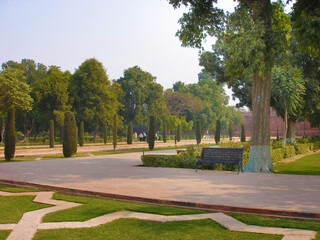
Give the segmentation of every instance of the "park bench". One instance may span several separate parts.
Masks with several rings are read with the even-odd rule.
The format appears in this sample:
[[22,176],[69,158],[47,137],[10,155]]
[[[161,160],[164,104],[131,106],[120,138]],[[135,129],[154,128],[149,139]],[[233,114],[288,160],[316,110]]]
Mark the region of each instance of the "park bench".
[[196,173],[198,169],[198,165],[207,164],[218,164],[216,163],[223,164],[233,164],[238,165],[238,175],[241,169],[242,172],[242,169],[243,149],[241,148],[203,148],[202,151],[201,155],[196,163]]

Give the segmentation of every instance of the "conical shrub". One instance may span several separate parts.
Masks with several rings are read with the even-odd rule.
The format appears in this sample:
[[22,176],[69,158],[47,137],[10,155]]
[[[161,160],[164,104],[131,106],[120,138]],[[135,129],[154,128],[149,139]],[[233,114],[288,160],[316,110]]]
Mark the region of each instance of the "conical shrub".
[[198,146],[201,142],[201,122],[199,118],[196,122],[196,138],[197,144]]
[[75,118],[73,113],[69,111],[65,112],[64,124],[63,135],[63,153],[65,157],[70,157],[75,154],[76,154],[77,150],[77,130]]
[[84,144],[84,123],[82,120],[80,123],[79,139],[79,146],[81,146],[81,148]]
[[146,136],[150,137],[148,139],[149,148],[151,151],[154,147],[155,137],[155,121],[154,116],[150,116],[149,129],[148,135]]
[[50,120],[50,124],[49,133],[50,137],[49,138],[49,144],[50,148],[54,148],[54,120]]
[[15,132],[15,110],[12,108],[10,108],[7,113],[7,121],[5,127],[5,142],[4,140],[5,148],[5,159],[6,161],[10,161],[14,156],[15,152],[15,145],[16,141]]
[[164,124],[163,127],[163,142],[166,142],[167,140],[167,124]]
[[127,144],[132,144],[133,140],[133,123],[131,122],[129,122],[128,130],[127,135]]

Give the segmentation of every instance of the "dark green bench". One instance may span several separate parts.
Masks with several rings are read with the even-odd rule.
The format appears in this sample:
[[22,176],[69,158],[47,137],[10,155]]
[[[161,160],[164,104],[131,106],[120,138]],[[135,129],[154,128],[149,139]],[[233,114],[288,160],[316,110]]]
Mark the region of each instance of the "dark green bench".
[[199,165],[206,164],[218,164],[216,163],[223,164],[233,164],[238,166],[238,175],[241,169],[242,172],[242,169],[243,149],[241,148],[203,148],[202,151],[201,155],[196,163],[196,173]]

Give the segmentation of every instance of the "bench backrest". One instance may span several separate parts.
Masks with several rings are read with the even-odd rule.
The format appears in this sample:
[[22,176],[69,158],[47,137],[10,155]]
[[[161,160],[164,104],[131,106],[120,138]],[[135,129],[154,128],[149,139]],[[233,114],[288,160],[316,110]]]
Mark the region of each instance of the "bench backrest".
[[243,149],[241,148],[203,148],[202,150],[201,157],[201,161],[203,161],[213,163],[219,163],[234,164],[238,164],[240,160],[241,161],[242,161],[243,153]]

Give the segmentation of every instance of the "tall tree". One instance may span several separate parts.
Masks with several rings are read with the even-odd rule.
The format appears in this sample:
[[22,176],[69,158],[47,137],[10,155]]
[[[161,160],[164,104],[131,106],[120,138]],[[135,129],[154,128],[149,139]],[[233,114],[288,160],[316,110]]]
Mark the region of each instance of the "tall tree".
[[103,67],[102,63],[93,58],[87,60],[81,64],[72,77],[71,84],[71,92],[74,99],[73,109],[76,111],[77,119],[79,121],[84,121],[87,131],[94,131],[94,136],[95,138],[99,127],[103,128],[105,123],[107,122],[109,126],[112,126],[113,117],[119,109],[120,107],[118,100],[120,94],[120,88],[115,84],[111,85],[105,70]]
[[[287,141],[288,119],[293,119],[297,114],[297,109],[302,108],[303,102],[303,96],[305,92],[305,89],[300,69],[290,67],[292,68],[287,69],[281,68],[274,68],[272,72],[272,86],[271,90],[272,92],[272,98],[273,106],[275,106],[278,114],[283,117],[284,121],[284,127],[283,140],[285,144]],[[287,142],[291,142],[293,141],[292,136],[294,133],[294,129],[292,131],[292,126],[290,128],[293,133],[290,133],[290,137]],[[295,126],[295,121],[290,121],[289,120],[290,124]]]
[[68,88],[71,75],[69,71],[62,72],[59,67],[55,66],[50,66],[50,67],[44,78],[36,81],[32,84],[32,96],[34,96],[35,102],[35,112],[37,112],[37,120],[41,122],[48,122],[52,119],[55,119],[55,123],[58,125],[60,132],[60,138],[62,138],[62,132],[64,121],[64,112],[70,110],[71,106],[68,101],[69,99],[69,93]]
[[18,109],[26,111],[31,111],[33,99],[30,96],[29,91],[30,93],[29,86],[25,82],[25,78],[23,75],[23,71],[13,68],[9,68],[1,72],[0,77],[0,112],[7,112],[6,132],[5,141],[5,158],[8,162],[14,156],[15,148],[15,110]]
[[252,83],[251,98],[253,114],[253,123],[250,152],[248,164],[244,168],[245,171],[256,172],[272,172],[272,166],[269,141],[270,137],[270,120],[271,68],[274,62],[279,60],[279,57],[286,48],[288,40],[287,36],[290,29],[286,23],[289,19],[284,17],[283,11],[279,4],[271,4],[271,0],[242,0],[234,13],[227,15],[224,26],[224,15],[221,9],[214,7],[215,0],[208,1],[168,0],[174,7],[178,7],[182,4],[190,7],[189,12],[184,14],[180,20],[181,28],[177,33],[181,40],[184,46],[200,47],[203,39],[207,36],[217,36],[219,40],[217,46],[224,54],[224,59],[223,61],[226,73],[233,79],[247,77],[252,77]]
[[163,87],[159,84],[155,82],[156,77],[152,76],[149,72],[143,71],[138,65],[133,67],[125,70],[124,72],[124,76],[117,80],[117,81],[121,86],[124,93],[122,100],[124,107],[120,114],[124,117],[124,121],[127,123],[131,121],[136,124],[147,123],[149,115],[153,115],[157,119],[158,119],[166,115],[166,109],[165,100],[163,94]]

